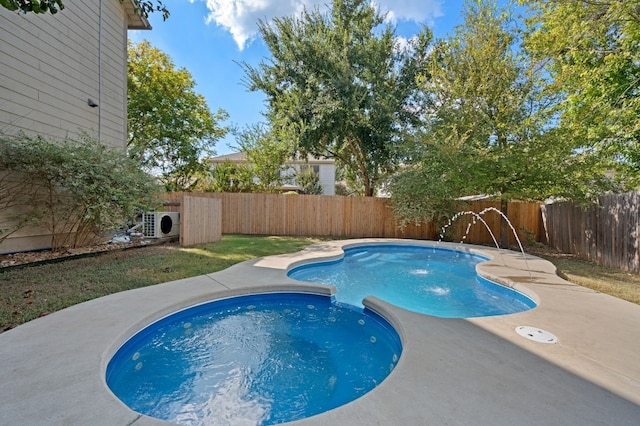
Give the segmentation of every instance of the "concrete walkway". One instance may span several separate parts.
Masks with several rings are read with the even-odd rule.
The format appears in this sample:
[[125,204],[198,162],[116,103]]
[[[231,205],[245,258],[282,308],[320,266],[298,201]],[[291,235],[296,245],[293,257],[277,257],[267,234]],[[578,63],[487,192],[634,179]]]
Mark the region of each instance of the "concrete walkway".
[[[481,275],[524,292],[538,302],[538,308],[518,314],[470,319],[443,319],[409,312],[369,296],[364,303],[387,318],[397,328],[403,339],[403,352],[397,367],[382,384],[356,401],[328,412],[294,423],[303,425],[640,425],[640,306],[566,282],[556,276],[553,265],[539,258],[477,246],[436,243],[441,246],[475,252],[494,258],[478,266]],[[168,424],[131,411],[114,396],[106,386],[104,377],[107,363],[119,346],[144,325],[176,310],[205,300],[247,293],[285,290],[331,294],[332,287],[300,283],[286,277],[286,270],[311,258],[333,258],[342,256],[342,247],[367,242],[431,245],[435,242],[369,239],[326,242],[309,247],[298,253],[257,259],[239,264],[220,272],[111,295],[65,309],[0,334],[0,425],[45,425],[140,426]],[[536,343],[514,332],[517,326],[532,326],[553,333],[559,340],[557,344]]]

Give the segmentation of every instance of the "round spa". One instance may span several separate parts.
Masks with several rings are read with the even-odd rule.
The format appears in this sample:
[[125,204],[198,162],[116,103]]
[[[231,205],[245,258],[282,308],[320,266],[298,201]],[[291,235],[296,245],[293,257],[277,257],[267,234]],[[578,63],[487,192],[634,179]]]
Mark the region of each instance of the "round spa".
[[398,362],[402,349],[399,335],[385,319],[373,311],[339,303],[327,296],[297,293],[264,293],[226,298],[194,306],[162,318],[138,332],[120,347],[107,365],[106,382],[113,393],[134,411],[153,417],[177,423],[195,425],[237,424],[270,425],[305,418],[343,405],[372,390],[386,378]]

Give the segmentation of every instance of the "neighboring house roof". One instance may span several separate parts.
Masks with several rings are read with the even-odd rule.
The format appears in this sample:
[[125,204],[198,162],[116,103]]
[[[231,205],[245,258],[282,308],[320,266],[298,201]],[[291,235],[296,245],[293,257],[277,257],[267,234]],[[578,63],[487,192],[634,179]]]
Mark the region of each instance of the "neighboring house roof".
[[211,157],[207,160],[211,163],[222,163],[228,161],[235,163],[247,163],[248,161],[244,152],[239,152],[213,157]]
[[495,197],[495,195],[487,194],[475,194],[477,195],[472,195],[460,197],[456,198],[459,200],[466,201],[472,202],[470,201],[475,201],[488,200]]
[[127,15],[127,28],[130,30],[149,30],[152,28],[147,18],[143,17],[136,9],[138,8],[138,4],[137,0],[126,0],[122,2]]
[[[248,163],[247,157],[245,152],[238,152],[214,157],[211,157],[207,160],[211,163],[222,163],[228,161],[235,163]],[[287,161],[287,164],[332,164],[335,162],[334,159],[322,158],[318,158],[308,155],[306,159],[300,158],[291,159]]]

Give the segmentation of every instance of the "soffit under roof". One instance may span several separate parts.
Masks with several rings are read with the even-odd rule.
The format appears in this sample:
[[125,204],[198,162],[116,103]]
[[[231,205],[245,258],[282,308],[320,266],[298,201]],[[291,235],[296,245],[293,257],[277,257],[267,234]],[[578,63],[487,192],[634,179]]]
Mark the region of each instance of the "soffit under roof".
[[125,9],[127,16],[127,29],[132,30],[149,30],[152,28],[147,18],[143,17],[136,11],[137,5],[136,0],[124,0],[122,3]]

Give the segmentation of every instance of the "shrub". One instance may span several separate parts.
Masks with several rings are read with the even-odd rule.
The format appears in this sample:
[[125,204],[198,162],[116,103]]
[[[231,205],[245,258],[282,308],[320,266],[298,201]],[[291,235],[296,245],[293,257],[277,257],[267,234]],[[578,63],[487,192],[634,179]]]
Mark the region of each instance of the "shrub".
[[150,176],[144,173],[135,162],[129,159],[124,151],[106,147],[87,136],[79,140],[50,141],[42,137],[14,136],[0,135],[0,242],[17,230],[28,225],[45,226],[51,233],[51,248],[76,247],[93,243],[104,232],[121,226],[141,210],[147,210],[156,205],[155,196],[159,189]]
[[298,185],[301,187],[303,194],[318,195],[322,194],[323,190],[322,186],[319,182],[319,176],[315,173],[313,169],[307,168],[297,173],[296,178]]

